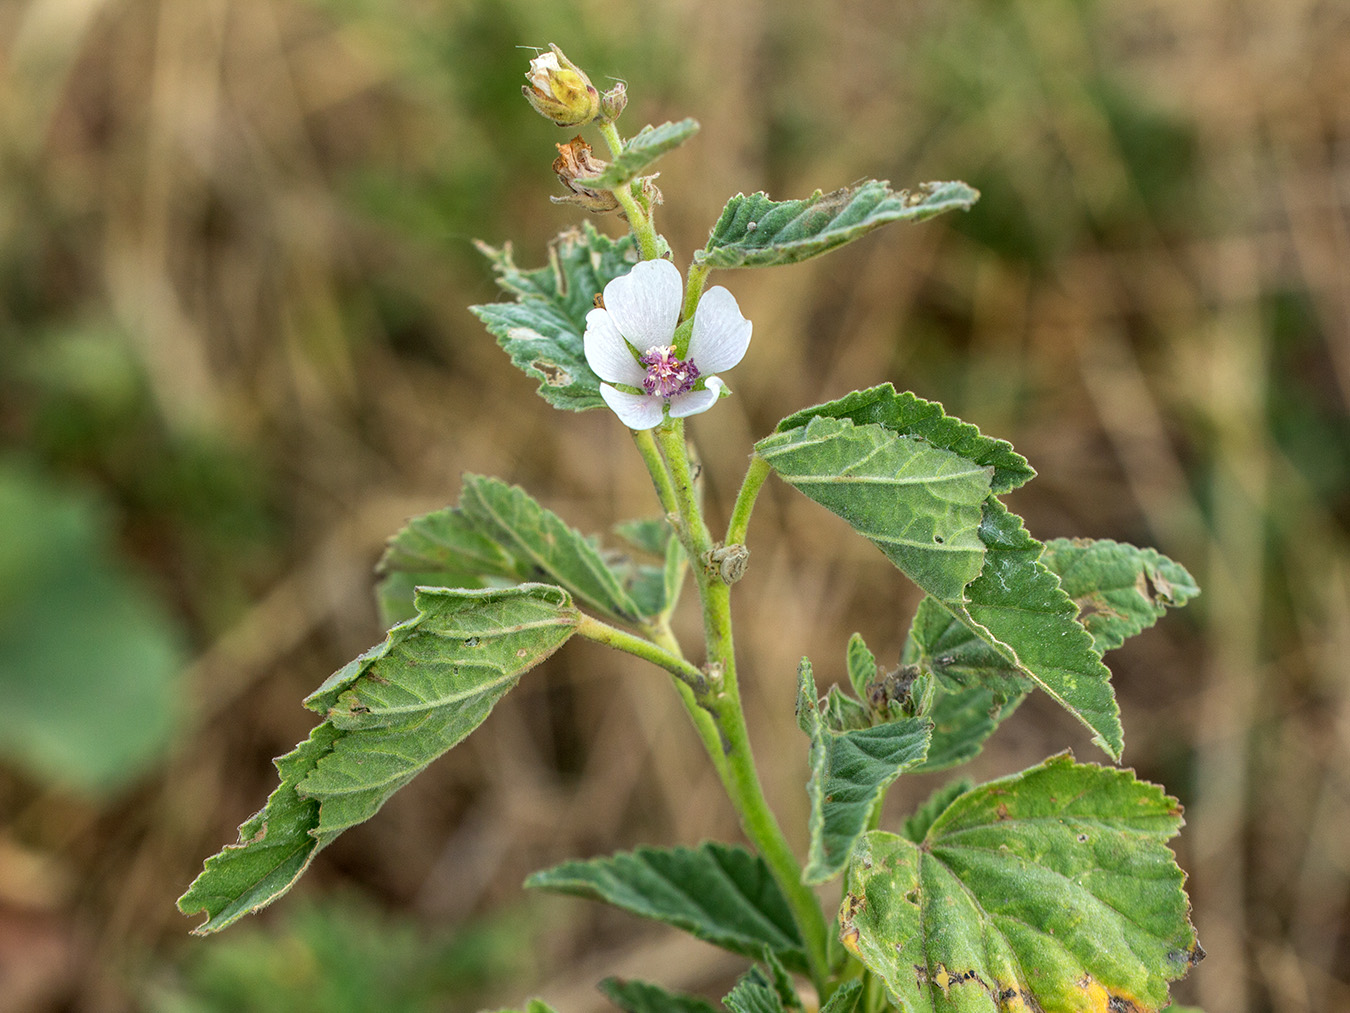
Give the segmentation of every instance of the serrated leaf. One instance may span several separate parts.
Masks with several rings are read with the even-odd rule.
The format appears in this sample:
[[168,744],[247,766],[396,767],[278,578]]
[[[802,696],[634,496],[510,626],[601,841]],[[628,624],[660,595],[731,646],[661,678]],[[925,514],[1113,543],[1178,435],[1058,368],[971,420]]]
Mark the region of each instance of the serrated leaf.
[[616,190],[646,173],[661,156],[684,143],[699,131],[699,123],[690,117],[677,122],[667,122],[655,127],[646,125],[632,138],[626,141],[622,152],[598,177],[577,177],[577,183],[593,190]]
[[286,893],[316,854],[343,830],[372,816],[391,795],[480,724],[499,698],[529,669],[555,651],[573,632],[580,617],[565,590],[545,585],[524,585],[502,590],[421,589],[417,595],[418,617],[392,629],[385,641],[332,675],[305,703],[327,717],[296,750],[276,762],[282,781],[262,811],[240,827],[240,843],[207,860],[204,870],[178,903],[185,915],[205,911],[209,917],[196,933],[215,932]]
[[783,419],[775,430],[780,432],[806,425],[814,417],[848,418],[858,425],[877,424],[901,435],[922,438],[937,448],[950,451],[979,466],[993,468],[991,492],[1001,495],[1026,483],[1037,474],[1027,461],[1006,441],[983,435],[978,427],[946,414],[942,404],[925,400],[910,392],[898,393],[890,382],[865,390],[855,391],[837,400],[805,409]]
[[719,1013],[716,1007],[708,1001],[692,995],[670,992],[654,984],[637,981],[624,981],[617,978],[606,978],[599,983],[599,990],[625,1013]]
[[860,634],[855,632],[851,637],[847,646],[846,661],[850,682],[859,701],[867,700],[869,686],[878,678],[879,672],[875,657],[865,643]]
[[985,742],[1016,709],[1026,696],[1025,691],[1008,696],[1001,692],[977,686],[952,691],[938,690],[932,706],[926,715],[934,725],[927,757],[914,771],[927,773],[951,768],[967,762],[979,754]]
[[961,182],[922,183],[915,191],[893,192],[885,181],[871,180],[825,194],[819,191],[807,199],[775,202],[762,192],[748,196],[739,194],[728,202],[713,229],[705,249],[695,252],[695,262],[718,268],[761,267],[795,263],[832,250],[889,223],[899,221],[921,221],[953,209],[968,210],[978,198],[978,192]]
[[905,718],[869,727],[837,732],[826,727],[822,722],[810,663],[803,658],[798,672],[797,724],[811,740],[809,766],[811,772],[807,787],[811,803],[809,855],[802,876],[804,882],[812,885],[826,882],[844,869],[856,841],[867,829],[869,815],[888,787],[903,771],[921,763],[927,751],[930,724],[923,718]]
[[515,297],[515,301],[474,306],[469,309],[487,326],[516,366],[540,382],[538,393],[556,408],[579,411],[602,406],[598,378],[586,363],[583,347],[586,314],[594,307],[594,298],[610,280],[630,271],[639,258],[631,235],[615,241],[601,235],[588,223],[560,234],[549,247],[549,266],[524,272],[515,265],[509,244],[498,250],[480,243],[478,248],[492,261],[499,285]]
[[1039,561],[1044,547],[1027,533],[1020,519],[992,497],[986,503],[978,534],[986,546],[985,563],[979,577],[965,588],[966,602],[943,602],[954,615],[1094,733],[1094,741],[1117,761],[1123,748],[1123,733],[1109,672],[1094,649],[1092,637],[1076,619],[1077,607],[1060,586],[1058,578]]
[[573,861],[530,875],[525,886],[603,901],[634,914],[669,924],[725,949],[755,959],[766,945],[793,970],[803,971],[806,967],[804,947],[789,907],[763,860],[743,849],[708,841],[697,848],[645,848],[587,861]]
[[921,843],[877,830],[866,835],[855,853],[840,914],[842,940],[867,968],[884,980],[892,999],[903,1013],[940,1009],[995,1013],[1015,1008],[1060,1013],[1115,1009],[1152,1013],[1168,1005],[1168,983],[1183,976],[1200,957],[1180,871],[1166,843],[1182,824],[1178,804],[1158,787],[1138,781],[1127,771],[1077,763],[1063,754],[1025,772],[978,787],[957,799],[936,818]]
[[1120,646],[1126,639],[1153,625],[1169,607],[1182,607],[1200,591],[1187,569],[1152,549],[1143,549],[1110,540],[1058,539],[1047,543],[1041,561],[1060,578],[1062,588],[1079,607],[1078,617],[1092,635],[1099,655]]
[[638,622],[643,612],[604,561],[594,544],[552,512],[544,508],[518,486],[510,486],[496,479],[466,474],[461,493],[460,508],[477,527],[528,569],[531,579],[549,581],[565,587],[578,599],[607,616],[629,624]]
[[939,598],[961,600],[963,588],[980,573],[985,548],[978,534],[982,502],[989,492],[993,468],[980,466],[917,438],[902,436],[876,424],[855,425],[851,420],[814,417],[806,425],[770,435],[755,445],[755,451],[782,479],[844,519],[877,546],[920,587]]
[[821,1008],[820,1013],[855,1013],[862,997],[862,984],[860,980],[855,979],[843,983]]
[[722,1003],[730,1013],[786,1013],[783,1002],[778,992],[758,969],[753,970],[741,978],[733,989],[722,999]]

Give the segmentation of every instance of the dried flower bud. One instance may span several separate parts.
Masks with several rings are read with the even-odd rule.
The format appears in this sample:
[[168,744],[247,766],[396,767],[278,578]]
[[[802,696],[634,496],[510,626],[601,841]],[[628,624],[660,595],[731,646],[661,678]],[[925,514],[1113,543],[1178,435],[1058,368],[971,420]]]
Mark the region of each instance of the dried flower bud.
[[600,110],[600,96],[583,71],[565,57],[557,46],[550,44],[550,51],[533,59],[526,77],[529,84],[522,87],[522,92],[536,111],[560,126],[567,127],[583,125],[595,119]]
[[612,122],[616,120],[628,104],[626,84],[621,81],[601,96],[600,115],[605,122]]
[[550,198],[555,203],[575,204],[595,213],[603,213],[617,210],[620,205],[613,193],[607,190],[592,189],[577,182],[578,177],[597,177],[609,166],[607,162],[594,157],[591,146],[578,135],[565,145],[561,144],[556,145],[559,155],[552,166],[559,179],[572,193],[568,196]]

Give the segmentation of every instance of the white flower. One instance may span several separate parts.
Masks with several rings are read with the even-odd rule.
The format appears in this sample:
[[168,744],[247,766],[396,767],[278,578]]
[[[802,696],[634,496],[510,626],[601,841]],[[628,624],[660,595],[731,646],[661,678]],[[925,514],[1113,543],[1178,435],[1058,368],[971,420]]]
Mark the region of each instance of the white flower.
[[751,338],[752,324],[742,314],[730,291],[717,285],[703,294],[696,307],[691,334],[683,358],[679,358],[673,341],[683,299],[682,282],[678,269],[668,260],[639,262],[628,274],[609,281],[603,292],[603,307],[588,312],[583,348],[590,368],[605,382],[600,385],[600,395],[625,425],[634,430],[651,429],[663,420],[667,404],[671,417],[684,417],[708,410],[726,388],[715,373],[731,368],[743,358]]

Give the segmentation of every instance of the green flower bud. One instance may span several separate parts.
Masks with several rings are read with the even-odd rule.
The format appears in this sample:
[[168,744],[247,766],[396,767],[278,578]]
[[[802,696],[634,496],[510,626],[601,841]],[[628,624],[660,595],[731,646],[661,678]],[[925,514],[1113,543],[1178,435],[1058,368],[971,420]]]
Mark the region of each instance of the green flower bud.
[[600,96],[583,71],[565,57],[556,45],[550,44],[550,52],[542,54],[531,61],[530,69],[526,76],[529,84],[522,87],[522,92],[535,110],[559,126],[568,127],[583,125],[595,119],[600,110]]

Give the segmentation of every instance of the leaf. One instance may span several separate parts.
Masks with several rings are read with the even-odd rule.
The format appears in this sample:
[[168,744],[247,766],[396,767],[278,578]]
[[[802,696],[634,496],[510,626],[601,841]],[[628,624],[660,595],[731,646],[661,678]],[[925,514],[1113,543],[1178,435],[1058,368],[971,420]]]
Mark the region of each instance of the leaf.
[[848,641],[846,660],[850,682],[858,699],[862,701],[867,699],[869,687],[880,675],[874,655],[867,647],[861,635],[855,632]]
[[786,1013],[784,1005],[779,993],[758,969],[753,970],[741,978],[736,985],[722,1000],[723,1005],[732,1013]]
[[577,177],[577,183],[594,190],[616,190],[644,174],[661,156],[684,143],[699,131],[699,123],[690,117],[678,122],[667,122],[657,127],[646,125],[632,138],[625,142],[623,151],[598,177]]
[[1020,519],[992,497],[986,503],[978,534],[986,546],[985,563],[979,577],[966,588],[966,603],[943,602],[950,612],[1093,732],[1095,742],[1117,761],[1123,748],[1123,734],[1109,673],[1094,649],[1091,634],[1076,620],[1077,608],[1061,588],[1057,577],[1039,561],[1043,546],[1026,532]]
[[939,690],[932,706],[925,716],[934,724],[926,760],[914,768],[915,772],[931,772],[947,769],[967,762],[979,754],[985,742],[1018,707],[1025,697],[1025,691],[1010,696],[978,685],[950,692]]
[[459,505],[478,529],[502,547],[528,571],[530,579],[547,580],[565,587],[578,599],[605,615],[627,624],[639,622],[642,611],[608,567],[593,544],[554,513],[544,508],[518,486],[509,486],[497,479],[465,475]]
[[565,590],[544,585],[524,585],[502,590],[421,589],[416,596],[417,617],[392,629],[385,641],[332,675],[305,703],[312,709],[326,712],[326,718],[297,749],[276,761],[282,782],[262,811],[240,826],[240,841],[207,860],[203,871],[178,902],[183,913],[207,912],[207,921],[193,931],[199,934],[217,931],[285,894],[317,854],[343,830],[372,816],[391,795],[480,724],[500,698],[526,670],[545,659],[573,634],[579,616]]
[[[478,587],[494,582],[547,581],[564,587],[577,599],[618,622],[633,626],[644,616],[656,614],[664,605],[665,574],[663,568],[638,569],[625,564],[618,572],[609,566],[593,539],[585,537],[522,490],[493,478],[465,475],[459,505],[416,518],[394,537],[376,569],[386,577],[380,588],[381,599],[392,604],[397,589],[409,581],[393,579],[402,571],[415,575],[420,586]],[[629,588],[643,582],[655,586],[637,588],[646,604],[638,603]]]
[[1177,801],[1127,771],[1077,763],[1066,753],[1011,777],[980,786],[957,799],[935,819],[920,844],[879,830],[869,833],[856,850],[841,911],[841,939],[869,970],[881,977],[901,1011],[1037,1009],[1047,1013],[1123,1010],[1152,1013],[1168,1005],[1168,983],[1181,977],[1203,956],[1189,920],[1182,873],[1166,843],[1182,825]]
[[905,837],[916,844],[921,843],[935,820],[958,798],[970,791],[974,786],[971,780],[963,778],[947,784],[935,790],[923,804],[906,820],[903,831]]
[[814,417],[848,418],[857,425],[876,424],[901,435],[921,438],[936,447],[954,453],[979,466],[993,468],[991,492],[1001,495],[1026,483],[1036,474],[1022,455],[1018,454],[1007,441],[984,436],[976,426],[946,414],[941,404],[925,400],[910,392],[897,393],[892,384],[887,383],[865,390],[855,391],[837,400],[802,410],[782,420],[775,431],[782,432],[805,425]]
[[657,985],[638,981],[624,981],[617,978],[606,978],[599,983],[599,990],[625,1013],[718,1013],[717,1008],[708,1001],[695,996],[669,992]]
[[809,851],[802,882],[813,885],[828,881],[844,869],[857,839],[866,831],[870,814],[891,783],[904,771],[923,761],[927,749],[930,723],[923,718],[905,718],[869,727],[838,732],[825,727],[818,707],[816,689],[809,660],[803,659],[798,672],[797,724],[810,737],[810,777],[807,788],[811,803]]
[[524,1010],[522,1011],[512,1011],[504,1010],[496,1011],[496,1013],[557,1013],[552,1006],[537,998],[528,1000]]
[[755,451],[783,480],[841,517],[871,541],[920,587],[942,599],[962,599],[962,589],[979,574],[985,549],[978,533],[982,502],[989,492],[992,467],[979,466],[917,438],[899,435],[875,424],[856,425],[850,420],[816,416],[804,426],[771,435],[755,444]]
[[860,980],[855,979],[843,983],[821,1008],[820,1013],[855,1013],[862,997],[862,984]]
[[952,209],[968,210],[979,197],[975,190],[961,182],[924,183],[914,192],[893,192],[885,181],[871,180],[826,194],[817,191],[807,199],[775,202],[762,192],[751,195],[738,194],[728,202],[712,231],[706,247],[694,254],[695,262],[717,268],[761,267],[795,263],[826,252],[894,221],[921,221]]
[[744,849],[708,841],[697,848],[646,848],[588,861],[572,861],[531,875],[524,885],[610,903],[630,913],[670,924],[708,942],[753,959],[760,957],[766,945],[793,970],[806,970],[804,946],[790,910],[765,863]]
[[498,250],[479,242],[479,248],[492,262],[500,286],[515,297],[515,301],[474,306],[469,308],[487,327],[517,367],[540,382],[538,393],[556,408],[578,411],[600,407],[599,380],[584,360],[583,341],[586,314],[594,307],[594,298],[611,279],[627,273],[639,259],[631,235],[615,240],[605,238],[588,223],[560,234],[549,247],[549,266],[524,272],[514,264],[510,244]]
[[1143,549],[1109,540],[1077,540],[1059,539],[1047,543],[1041,561],[1060,577],[1061,586],[1078,607],[1078,618],[1092,634],[1099,655],[1120,646],[1123,641],[1153,625],[1169,607],[1182,607],[1200,591],[1187,569],[1151,549]]

